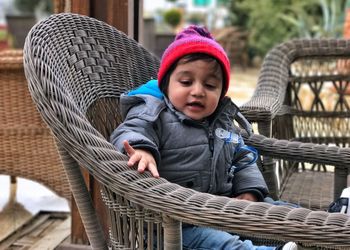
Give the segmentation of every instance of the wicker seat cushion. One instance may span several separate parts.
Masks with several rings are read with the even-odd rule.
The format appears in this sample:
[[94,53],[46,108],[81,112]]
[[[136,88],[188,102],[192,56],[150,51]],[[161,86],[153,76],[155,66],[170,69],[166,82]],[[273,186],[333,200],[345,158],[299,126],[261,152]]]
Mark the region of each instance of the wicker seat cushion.
[[304,171],[302,172],[296,172],[291,175],[288,179],[285,184],[282,188],[281,199],[293,203],[298,204],[303,207],[307,207],[313,210],[326,210],[331,202],[333,201],[333,188],[334,176],[333,172]]

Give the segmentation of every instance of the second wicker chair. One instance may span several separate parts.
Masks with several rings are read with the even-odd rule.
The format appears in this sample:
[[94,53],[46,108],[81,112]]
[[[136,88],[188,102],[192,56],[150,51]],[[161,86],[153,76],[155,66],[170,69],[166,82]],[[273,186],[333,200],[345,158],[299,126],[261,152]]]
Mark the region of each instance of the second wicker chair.
[[[251,100],[241,107],[243,113],[250,121],[258,124],[259,132],[265,136],[292,141],[299,141],[307,143],[315,143],[348,147],[350,143],[350,125],[349,121],[350,115],[350,40],[322,39],[315,39],[305,40],[301,39],[286,42],[275,47],[268,54],[263,63],[256,89]],[[276,171],[266,171],[266,178],[275,197],[295,203],[307,208],[325,210],[332,201],[338,198],[343,188],[347,186],[348,166],[335,163],[336,167],[316,164],[309,165],[301,164],[293,162],[279,162],[277,172],[280,176],[276,176]],[[321,150],[314,158],[323,158],[328,156]],[[308,155],[311,145],[304,148],[303,155]]]

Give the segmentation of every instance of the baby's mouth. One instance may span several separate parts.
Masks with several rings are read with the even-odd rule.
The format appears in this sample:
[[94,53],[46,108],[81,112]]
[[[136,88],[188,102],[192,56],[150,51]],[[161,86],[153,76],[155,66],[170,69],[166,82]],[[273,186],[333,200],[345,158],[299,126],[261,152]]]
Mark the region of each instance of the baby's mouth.
[[186,105],[193,107],[198,107],[203,108],[204,106],[202,103],[198,102],[191,102]]

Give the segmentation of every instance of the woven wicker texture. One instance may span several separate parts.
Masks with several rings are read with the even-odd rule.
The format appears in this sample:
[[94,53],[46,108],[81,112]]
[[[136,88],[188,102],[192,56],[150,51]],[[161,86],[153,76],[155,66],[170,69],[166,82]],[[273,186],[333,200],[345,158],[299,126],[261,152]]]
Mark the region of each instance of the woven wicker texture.
[[49,129],[43,122],[30,96],[23,68],[23,55],[21,50],[7,50],[0,52],[0,115],[1,119],[0,124],[0,174],[22,177],[36,181],[46,186],[59,195],[69,199],[71,198],[71,194],[66,176],[63,169],[53,137]]
[[[310,40],[294,40],[278,45],[269,52],[264,61],[256,89],[251,100],[241,107],[242,111],[250,121],[258,123],[259,132],[267,136],[286,140],[318,143],[348,147],[350,142],[349,129],[349,97],[350,69],[349,65],[350,51],[350,41],[331,39],[314,39]],[[333,200],[340,195],[342,189],[348,185],[347,180],[348,170],[339,165],[336,169],[322,164],[305,165],[294,162],[279,162],[278,169],[279,177],[274,176],[276,172],[271,172],[265,175],[276,197],[314,209],[325,210]],[[315,155],[315,157],[325,157],[322,155]],[[278,178],[281,184],[276,183]]]
[[[168,182],[164,179],[155,179],[147,172],[141,175],[134,169],[130,169],[126,163],[127,157],[120,153],[105,139],[120,120],[118,101],[121,93],[156,76],[159,60],[150,54],[138,44],[114,28],[92,18],[71,14],[60,14],[52,16],[36,25],[28,35],[25,46],[25,70],[31,94],[43,117],[57,138],[63,155],[64,164],[91,243],[95,249],[106,249],[104,240],[99,241],[101,233],[98,229],[98,221],[94,213],[85,209],[90,202],[85,190],[78,190],[79,184],[74,177],[79,171],[79,165],[84,166],[102,185],[102,197],[109,208],[110,238],[107,243],[114,249],[143,249],[154,244],[156,239],[159,249],[164,241],[164,249],[181,249],[181,222],[219,228],[253,238],[266,244],[292,240],[326,249],[350,249],[350,218],[342,214],[332,214],[301,208],[294,209],[284,206],[275,206],[265,203],[254,203],[201,193]],[[350,150],[277,140],[258,135],[249,136],[245,135],[247,142],[258,148],[262,154],[289,160],[296,158],[302,161],[329,164],[338,163],[345,166],[350,163]],[[144,241],[145,229],[150,232]],[[314,157],[322,153],[323,157]]]

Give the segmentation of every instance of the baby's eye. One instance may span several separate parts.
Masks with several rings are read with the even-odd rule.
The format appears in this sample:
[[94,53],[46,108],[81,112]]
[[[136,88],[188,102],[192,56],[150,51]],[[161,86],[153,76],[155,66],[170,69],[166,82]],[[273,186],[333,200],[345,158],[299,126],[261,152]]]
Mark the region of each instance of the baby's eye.
[[182,80],[178,81],[183,85],[187,85],[185,86],[190,85],[191,85],[192,82],[189,80]]
[[204,85],[209,89],[216,89],[217,87],[217,85],[215,84],[211,84],[209,83]]

